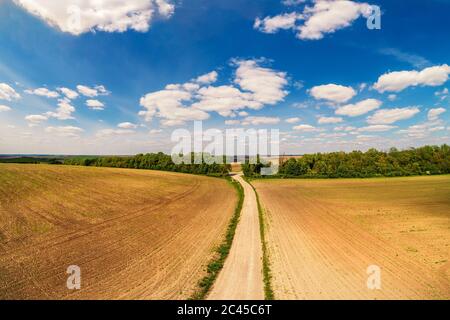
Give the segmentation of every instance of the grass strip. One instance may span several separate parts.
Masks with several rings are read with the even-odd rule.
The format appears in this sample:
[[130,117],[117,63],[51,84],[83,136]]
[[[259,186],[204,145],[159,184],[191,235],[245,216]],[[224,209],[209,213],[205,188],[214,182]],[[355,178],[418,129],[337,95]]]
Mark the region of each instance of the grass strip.
[[215,251],[215,255],[209,263],[207,267],[207,275],[199,281],[198,288],[191,297],[190,300],[204,300],[212,287],[220,271],[221,271],[228,256],[233,242],[237,226],[239,221],[244,200],[244,190],[240,183],[228,177],[228,181],[234,186],[238,195],[238,202],[234,214],[229,223],[224,241]]
[[251,184],[250,179],[244,178],[252,187],[256,195],[259,215],[260,229],[261,238],[263,255],[263,268],[264,286],[265,300],[275,300],[275,296],[272,287],[272,275],[270,265],[270,261],[269,256],[265,234],[266,234],[266,228],[265,213],[260,201],[260,199],[255,187]]

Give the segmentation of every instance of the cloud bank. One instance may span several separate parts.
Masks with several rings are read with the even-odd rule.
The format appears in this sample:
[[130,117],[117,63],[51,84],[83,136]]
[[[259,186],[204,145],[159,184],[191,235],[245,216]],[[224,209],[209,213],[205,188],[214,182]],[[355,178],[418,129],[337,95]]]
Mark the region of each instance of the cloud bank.
[[74,35],[78,35],[89,32],[101,31],[106,32],[124,32],[128,30],[134,30],[140,32],[144,32],[148,31],[155,17],[169,18],[173,15],[175,8],[173,4],[167,0],[132,0],[122,1],[66,0],[14,0],[15,3],[27,11],[43,20],[49,25],[67,33]]

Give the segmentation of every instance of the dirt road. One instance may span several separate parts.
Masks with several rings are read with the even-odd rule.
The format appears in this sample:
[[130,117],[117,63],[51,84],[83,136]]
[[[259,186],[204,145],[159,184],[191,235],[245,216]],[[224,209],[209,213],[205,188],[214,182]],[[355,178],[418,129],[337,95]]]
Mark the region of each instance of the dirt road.
[[233,178],[239,182],[244,187],[245,198],[241,214],[241,218],[238,226],[236,232],[232,247],[223,269],[219,275],[211,292],[207,298],[211,300],[263,300],[264,296],[262,266],[262,253],[258,211],[256,196],[254,190],[248,183],[244,181],[240,175],[235,175]]
[[[360,180],[318,181],[300,180],[275,180],[254,182],[266,211],[269,224],[267,232],[275,295],[276,299],[450,299],[450,282],[442,267],[447,263],[449,237],[448,226],[448,182],[424,179]],[[367,271],[370,264],[381,267],[381,290],[370,290],[367,285],[369,277]]]

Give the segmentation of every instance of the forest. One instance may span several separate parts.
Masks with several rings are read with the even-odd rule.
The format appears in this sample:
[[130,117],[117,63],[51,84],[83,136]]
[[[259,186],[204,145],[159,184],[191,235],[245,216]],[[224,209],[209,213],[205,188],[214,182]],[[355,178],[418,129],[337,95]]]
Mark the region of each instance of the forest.
[[[231,169],[230,164],[208,164],[204,161],[200,164],[175,164],[173,161],[171,156],[163,153],[150,153],[148,154],[139,154],[135,156],[121,157],[117,156],[99,157],[75,157],[63,160],[65,165],[91,166],[100,167],[130,168],[137,169],[146,169],[184,173],[199,174],[213,176],[226,176]],[[191,154],[191,159],[193,160],[195,154]]]
[[[450,174],[450,147],[445,144],[441,146],[427,146],[402,150],[392,148],[387,152],[379,151],[375,149],[371,149],[366,152],[356,151],[347,153],[342,152],[307,154],[299,158],[291,158],[281,161],[277,177],[332,178],[358,178],[381,177],[391,177],[446,174]],[[260,177],[261,168],[267,166],[258,161],[257,164],[244,163],[243,167],[243,171],[246,177]]]

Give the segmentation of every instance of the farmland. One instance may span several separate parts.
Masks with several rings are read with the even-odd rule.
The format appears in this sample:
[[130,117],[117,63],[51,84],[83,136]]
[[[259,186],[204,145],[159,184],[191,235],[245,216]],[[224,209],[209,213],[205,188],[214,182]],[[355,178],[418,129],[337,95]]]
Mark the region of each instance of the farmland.
[[[232,186],[223,179],[167,172],[130,169],[22,164],[0,164],[0,299],[187,299],[199,291],[198,282],[207,275],[206,267],[215,256],[214,251],[223,240],[238,199]],[[450,176],[445,176],[363,179],[260,179],[251,181],[259,195],[265,218],[265,242],[271,270],[271,285],[276,299],[450,299]],[[253,189],[240,176],[235,176],[245,192],[242,214],[230,254],[209,295],[208,299],[263,299],[263,281],[257,202]],[[80,266],[82,274],[81,290],[67,290],[67,266]],[[367,268],[374,265],[381,267],[381,290],[372,290],[367,287]]]
[[[260,196],[267,220],[267,239],[272,271],[272,282],[276,298],[281,299],[450,299],[450,292],[450,176],[430,177],[326,180],[252,180]],[[367,269],[371,264],[381,267],[381,290],[369,290],[367,286]]]
[[[205,266],[211,258],[214,249],[222,240],[229,221],[235,209],[237,199],[233,187],[223,179],[173,173],[141,170],[61,166],[0,164],[0,299],[187,299],[195,290],[198,282],[205,274]],[[66,286],[67,277],[66,270],[69,265],[78,265],[81,269],[82,288],[78,291],[68,290]]]

